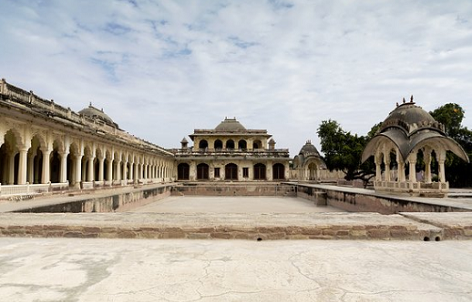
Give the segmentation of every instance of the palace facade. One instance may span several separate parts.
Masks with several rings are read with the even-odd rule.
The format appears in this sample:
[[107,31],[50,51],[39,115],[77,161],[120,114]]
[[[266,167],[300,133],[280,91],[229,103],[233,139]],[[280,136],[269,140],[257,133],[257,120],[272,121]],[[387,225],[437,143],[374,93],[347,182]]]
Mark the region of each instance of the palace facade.
[[180,149],[174,150],[177,168],[177,179],[181,181],[279,181],[289,180],[289,149],[275,149],[276,143],[267,132],[267,130],[259,129],[247,129],[235,118],[226,118],[213,129],[195,129],[193,134],[188,135],[194,143],[194,147],[188,147],[186,138],[182,140]]

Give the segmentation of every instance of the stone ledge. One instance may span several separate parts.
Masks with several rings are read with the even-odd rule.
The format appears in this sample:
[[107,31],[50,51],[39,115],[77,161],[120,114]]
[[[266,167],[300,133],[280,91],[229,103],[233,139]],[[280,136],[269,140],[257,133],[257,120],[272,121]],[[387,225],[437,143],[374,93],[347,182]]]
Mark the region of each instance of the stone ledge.
[[[91,214],[87,213],[73,214],[69,213],[61,214],[50,213],[46,214],[15,214],[0,214],[0,236],[7,237],[64,237],[87,238],[137,238],[154,239],[177,238],[200,239],[235,239],[258,240],[313,239],[350,239],[379,240],[440,240],[444,238],[461,239],[444,232],[443,228],[406,218],[399,215],[382,215],[375,213],[324,213],[302,214],[175,214],[129,213]],[[467,230],[472,233],[472,228]]]
[[432,225],[442,229],[445,239],[455,239],[457,240],[472,239],[472,212],[458,212],[436,213],[426,213],[407,212],[399,214],[405,217],[421,223],[424,223]]

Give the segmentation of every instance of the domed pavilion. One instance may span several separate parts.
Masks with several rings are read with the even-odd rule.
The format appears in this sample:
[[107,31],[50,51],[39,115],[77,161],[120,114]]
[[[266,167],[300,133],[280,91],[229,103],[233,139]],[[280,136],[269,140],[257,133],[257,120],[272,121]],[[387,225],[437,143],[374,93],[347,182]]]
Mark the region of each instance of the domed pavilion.
[[369,157],[374,156],[376,171],[374,186],[375,190],[383,192],[404,193],[417,196],[430,196],[443,197],[449,192],[449,185],[445,177],[445,168],[446,152],[451,151],[465,161],[469,162],[468,156],[462,147],[455,141],[446,135],[444,125],[436,121],[430,114],[414,103],[412,97],[410,102],[404,102],[396,107],[383,122],[378,132],[367,145],[362,154],[362,162],[366,161]]
[[314,146],[309,139],[301,149],[298,155],[295,156],[293,162],[293,169],[297,170],[298,180],[303,181],[320,181],[320,170],[326,169],[326,165],[315,146]]

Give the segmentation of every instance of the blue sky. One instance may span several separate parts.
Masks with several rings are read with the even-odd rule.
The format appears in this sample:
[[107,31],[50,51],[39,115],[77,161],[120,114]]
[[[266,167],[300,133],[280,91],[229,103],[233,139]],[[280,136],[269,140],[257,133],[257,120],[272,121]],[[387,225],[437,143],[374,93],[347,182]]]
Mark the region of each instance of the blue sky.
[[293,157],[309,138],[320,148],[316,131],[322,120],[332,119],[338,121],[345,130],[364,136],[373,125],[383,120],[399,101],[413,94],[418,105],[429,111],[449,102],[459,103],[466,111],[465,126],[472,128],[472,1],[464,0],[440,1],[277,1],[186,1],[118,0],[114,1],[34,0],[1,0],[0,7],[0,76],[15,85],[78,111],[92,103],[102,109],[125,130],[137,136],[167,148],[180,146],[179,141],[197,128],[214,128],[225,116],[237,118],[246,128],[265,129],[274,137],[278,148],[289,148]]

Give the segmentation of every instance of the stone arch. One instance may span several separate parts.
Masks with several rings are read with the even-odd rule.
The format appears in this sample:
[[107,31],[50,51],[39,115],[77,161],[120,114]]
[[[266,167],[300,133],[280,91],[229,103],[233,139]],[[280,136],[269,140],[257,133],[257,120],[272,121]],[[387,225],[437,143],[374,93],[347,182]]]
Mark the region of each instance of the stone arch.
[[27,181],[32,184],[45,183],[46,180],[41,179],[42,175],[43,165],[43,160],[50,160],[48,159],[43,159],[43,150],[46,144],[44,140],[41,135],[35,134],[31,140],[31,147],[29,148],[27,160]]
[[230,149],[230,150],[235,148],[235,143],[232,139],[228,139],[230,140],[227,140],[225,145],[226,147],[226,149]]
[[220,139],[216,139],[218,140],[215,140],[214,144],[214,148],[215,150],[219,150],[223,148],[223,143]]
[[229,163],[225,165],[225,179],[228,180],[238,180],[238,167],[236,164],[232,163]]
[[253,147],[254,151],[256,149],[262,149],[262,142],[259,140],[254,140],[253,143]]
[[200,150],[204,150],[208,148],[208,141],[203,139],[204,140],[200,140],[199,144],[199,148]]
[[18,161],[16,157],[18,150],[18,140],[20,137],[17,132],[10,129],[5,134],[3,138],[3,143],[0,147],[0,183],[4,184],[8,184],[12,185],[17,183],[18,169]]
[[273,173],[273,180],[284,180],[285,178],[285,167],[283,164],[279,163],[275,163],[272,167]]
[[[189,175],[190,167],[188,163],[180,163],[177,168],[178,168],[178,180],[189,180]],[[164,172],[164,174],[164,179],[166,176]],[[164,170],[165,172],[165,167]]]
[[247,144],[246,140],[242,139],[238,141],[238,149],[243,150],[243,151],[247,149]]
[[261,163],[258,163],[254,165],[253,174],[254,172],[253,179],[256,180],[266,180],[266,165],[265,165]]
[[197,165],[197,180],[208,180],[209,178],[209,165],[205,163],[201,163]]

